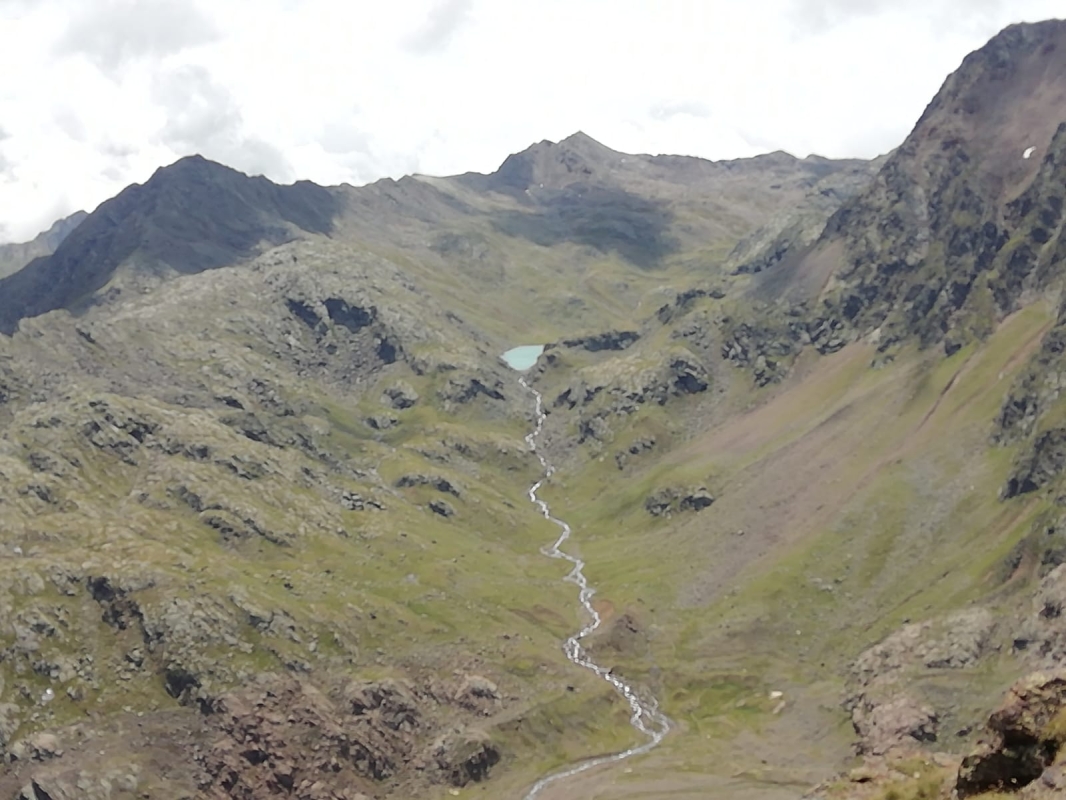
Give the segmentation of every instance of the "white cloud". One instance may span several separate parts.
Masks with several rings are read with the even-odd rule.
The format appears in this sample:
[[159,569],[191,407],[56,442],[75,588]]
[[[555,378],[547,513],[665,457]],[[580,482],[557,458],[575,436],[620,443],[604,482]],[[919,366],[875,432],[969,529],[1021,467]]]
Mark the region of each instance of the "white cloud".
[[405,0],[257,0],[74,0],[0,0],[0,130],[0,238],[29,239],[63,213],[94,206],[162,165],[193,152],[281,181],[306,178],[322,183],[359,183],[415,171],[440,174],[493,169],[508,155],[544,138],[559,139],[581,129],[617,150],[733,158],[775,149],[832,156],[873,156],[900,143],[942,81],[968,53],[1009,22],[1060,14],[1061,0],[765,0],[758,4],[719,0]]
[[424,22],[406,41],[408,48],[413,52],[422,54],[442,51],[446,49],[470,17],[472,0],[441,0],[438,4],[430,10]]
[[183,153],[195,152],[253,175],[266,174],[278,181],[291,181],[294,177],[288,161],[276,146],[257,136],[245,132],[245,123],[237,102],[229,91],[215,82],[203,66],[187,65],[157,75],[153,85],[153,98],[166,110],[165,121],[158,134],[159,141],[174,152]]
[[213,25],[190,0],[97,0],[77,4],[78,12],[69,22],[54,47],[53,53],[60,56],[79,52],[110,76],[131,61],[180,53],[187,48],[213,40],[218,35]]

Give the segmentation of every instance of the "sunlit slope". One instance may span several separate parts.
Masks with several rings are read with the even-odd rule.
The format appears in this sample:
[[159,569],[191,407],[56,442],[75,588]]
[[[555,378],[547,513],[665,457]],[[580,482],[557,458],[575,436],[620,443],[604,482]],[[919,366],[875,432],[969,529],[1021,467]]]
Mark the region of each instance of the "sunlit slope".
[[[680,417],[653,408],[633,416],[631,426],[680,443],[647,469],[630,465],[622,472],[613,458],[592,459],[582,471],[564,474],[546,491],[554,507],[567,510],[575,526],[575,547],[589,562],[589,578],[600,587],[599,601],[617,624],[598,642],[599,657],[659,692],[682,731],[645,764],[634,764],[641,788],[623,796],[654,797],[658,770],[695,769],[708,772],[706,792],[718,778],[742,775],[748,780],[807,784],[846,755],[851,730],[840,704],[846,667],[861,651],[911,619],[929,619],[980,598],[1012,608],[1025,575],[1003,586],[1003,563],[1042,504],[1024,497],[1002,502],[998,496],[1011,467],[1015,448],[989,446],[993,421],[1016,373],[1024,366],[1052,321],[1047,307],[1038,303],[1009,318],[986,342],[944,358],[910,350],[884,369],[870,369],[874,347],[858,343],[830,357],[803,359],[786,385],[748,395],[755,407],[681,442]],[[940,676],[934,690],[949,698],[962,727],[1002,689],[1017,666],[1006,663]],[[661,487],[706,485],[718,500],[703,511],[652,517],[644,506],[648,497]],[[786,705],[775,714],[770,691],[783,691]],[[618,442],[633,438],[620,428]]]

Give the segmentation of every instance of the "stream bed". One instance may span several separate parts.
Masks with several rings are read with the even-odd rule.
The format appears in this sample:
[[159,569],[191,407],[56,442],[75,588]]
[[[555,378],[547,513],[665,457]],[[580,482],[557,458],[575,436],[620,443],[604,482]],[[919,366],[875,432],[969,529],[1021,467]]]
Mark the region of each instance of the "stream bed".
[[[554,467],[537,448],[537,442],[542,432],[546,417],[541,394],[520,377],[520,383],[535,398],[536,422],[535,429],[524,438],[544,469],[543,477],[528,489],[528,497],[546,519],[558,527],[561,533],[551,546],[542,549],[543,555],[568,562],[573,567],[563,580],[578,586],[578,599],[589,621],[583,628],[565,641],[564,652],[571,662],[594,673],[610,684],[629,705],[631,710],[630,724],[647,739],[644,743],[621,752],[591,759],[549,774],[537,781],[525,796],[525,800],[533,800],[547,787],[602,765],[618,762],[648,752],[660,744],[672,727],[670,721],[659,709],[655,700],[642,698],[633,687],[590,658],[581,641],[602,626],[602,618],[591,603],[596,590],[590,586],[584,573],[585,561],[561,549],[572,534],[571,526],[563,520],[555,517],[547,503],[538,497],[538,492],[555,471]],[[526,369],[535,363],[539,350]]]

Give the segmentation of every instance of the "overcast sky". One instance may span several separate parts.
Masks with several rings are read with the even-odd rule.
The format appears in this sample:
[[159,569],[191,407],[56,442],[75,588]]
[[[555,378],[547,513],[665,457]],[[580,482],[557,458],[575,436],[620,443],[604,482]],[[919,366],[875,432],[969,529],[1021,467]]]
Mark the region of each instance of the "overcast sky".
[[0,242],[27,239],[59,217],[81,208],[90,210],[128,184],[146,180],[156,168],[194,151],[247,172],[286,182],[305,177],[324,184],[368,182],[384,176],[491,171],[508,155],[542,139],[558,140],[580,129],[616,150],[735,158],[781,148],[797,155],[874,156],[899,144],[948,73],[972,50],[1010,22],[1064,15],[1062,0],[202,0],[0,0]]

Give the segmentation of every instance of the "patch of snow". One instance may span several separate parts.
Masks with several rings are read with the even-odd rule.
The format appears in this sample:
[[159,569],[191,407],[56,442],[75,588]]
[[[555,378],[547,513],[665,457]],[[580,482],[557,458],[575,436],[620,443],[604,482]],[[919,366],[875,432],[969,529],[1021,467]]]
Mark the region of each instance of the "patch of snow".
[[779,691],[773,691],[769,694],[770,699],[778,699],[783,697],[783,692]]
[[1029,146],[1023,153],[1023,159],[1030,159],[1034,152],[1036,148],[1033,146]]

